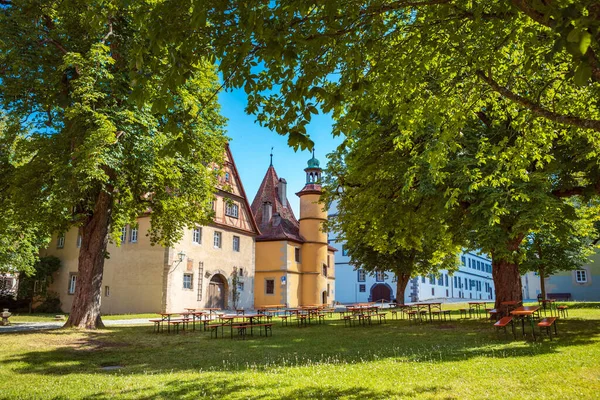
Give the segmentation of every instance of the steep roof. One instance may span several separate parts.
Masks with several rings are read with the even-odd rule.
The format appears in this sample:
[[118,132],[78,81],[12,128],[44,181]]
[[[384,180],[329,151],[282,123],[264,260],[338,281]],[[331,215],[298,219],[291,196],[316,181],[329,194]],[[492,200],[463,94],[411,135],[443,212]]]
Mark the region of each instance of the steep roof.
[[[292,240],[302,243],[306,240],[300,235],[299,228],[299,223],[292,210],[287,199],[287,194],[284,199],[279,198],[278,188],[280,182],[274,167],[270,165],[253,201],[251,207],[252,213],[260,231],[260,235],[255,240],[260,241],[285,240]],[[272,206],[272,218],[268,221],[263,221],[263,203],[270,202]],[[277,212],[280,218],[275,217]],[[285,183],[284,179],[281,183]]]

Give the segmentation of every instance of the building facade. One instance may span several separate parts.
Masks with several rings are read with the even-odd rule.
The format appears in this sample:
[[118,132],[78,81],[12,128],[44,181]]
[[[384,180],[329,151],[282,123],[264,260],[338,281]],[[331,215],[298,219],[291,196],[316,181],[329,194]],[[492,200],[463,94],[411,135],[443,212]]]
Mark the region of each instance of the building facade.
[[[600,252],[598,252],[590,258],[593,261],[576,270],[560,272],[545,278],[545,288],[547,294],[569,294],[572,301],[600,301]],[[541,286],[539,274],[533,272],[529,272],[522,277],[523,298],[534,300],[541,292]]]
[[332,304],[335,294],[335,264],[334,255],[335,249],[328,246],[327,235],[321,227],[327,219],[327,213],[320,202],[321,188],[320,180],[322,171],[314,154],[306,169],[306,184],[297,194],[300,198],[300,220],[296,219],[287,198],[287,181],[279,177],[271,163],[252,203],[251,209],[260,231],[260,235],[256,237],[255,306],[284,305],[290,307],[296,307],[301,305]]
[[[438,275],[411,277],[403,295],[404,302],[413,302],[444,299],[495,300],[491,260],[484,255],[474,252],[465,252],[460,254],[460,268],[452,274],[445,270],[441,270]],[[335,261],[337,289],[335,300],[343,304],[378,301],[392,301],[398,299],[396,278],[393,273],[382,271],[374,273],[369,273],[359,267],[355,268],[348,255],[343,241],[339,240],[334,232],[329,233],[329,244],[339,251]],[[333,218],[338,214],[335,202],[329,209],[329,217]]]
[[[255,238],[259,233],[230,150],[228,145],[225,152],[224,172],[215,193],[214,207],[216,216],[212,224],[185,230],[182,240],[172,247],[153,246],[146,234],[150,227],[150,216],[140,216],[136,225],[123,228],[120,247],[109,242],[108,249],[110,256],[105,262],[102,286],[101,310],[103,314],[176,312],[188,308],[218,307],[223,308],[233,308],[233,297],[232,279],[235,272],[239,278],[236,287],[238,295],[236,307],[252,308],[254,300]],[[70,312],[77,282],[78,259],[80,238],[77,227],[62,235],[54,236],[50,245],[41,255],[53,255],[61,259],[62,265],[49,289],[59,294],[64,312]]]

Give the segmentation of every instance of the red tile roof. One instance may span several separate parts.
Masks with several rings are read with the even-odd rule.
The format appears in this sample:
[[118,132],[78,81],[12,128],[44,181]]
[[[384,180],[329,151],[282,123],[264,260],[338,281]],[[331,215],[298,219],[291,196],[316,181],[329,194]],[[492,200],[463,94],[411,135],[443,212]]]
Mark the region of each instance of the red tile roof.
[[[290,206],[286,195],[285,202],[287,206],[283,206],[282,199],[279,198],[278,187],[280,183],[276,172],[273,166],[269,166],[266,174],[251,205],[252,213],[259,228],[261,234],[255,239],[259,241],[290,240],[302,243],[306,240],[300,235],[299,228],[299,223],[294,214]],[[272,216],[269,221],[263,222],[263,204],[269,201],[272,205]],[[276,216],[278,212],[279,218]]]

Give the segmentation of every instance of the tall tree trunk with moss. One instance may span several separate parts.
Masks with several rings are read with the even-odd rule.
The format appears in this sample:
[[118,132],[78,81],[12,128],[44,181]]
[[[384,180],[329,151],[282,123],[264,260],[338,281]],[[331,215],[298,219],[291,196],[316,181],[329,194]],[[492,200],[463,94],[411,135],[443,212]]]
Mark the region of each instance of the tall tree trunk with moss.
[[89,329],[104,328],[100,314],[101,302],[101,292],[104,266],[108,241],[108,233],[113,201],[111,194],[102,189],[97,198],[93,214],[88,217],[81,229],[81,244],[78,262],[78,274],[76,280],[76,287],[71,311],[68,320],[63,327],[73,327]]

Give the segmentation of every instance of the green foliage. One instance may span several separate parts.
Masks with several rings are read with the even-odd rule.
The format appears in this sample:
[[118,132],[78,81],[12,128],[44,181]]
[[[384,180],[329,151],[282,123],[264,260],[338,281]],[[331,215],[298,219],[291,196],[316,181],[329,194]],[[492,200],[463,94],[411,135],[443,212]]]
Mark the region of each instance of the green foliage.
[[541,273],[546,277],[558,272],[577,269],[591,261],[590,257],[600,248],[597,243],[600,233],[596,225],[600,217],[600,210],[597,202],[595,203],[577,205],[578,220],[565,223],[543,224],[538,230],[531,232],[525,240],[522,247],[525,257],[520,266],[523,272],[532,271]]
[[[165,37],[159,37],[155,29],[156,19],[165,17],[166,4],[151,1],[129,2],[115,0],[101,3],[48,1],[41,4],[24,0],[12,0],[0,8],[0,69],[3,73],[0,89],[0,106],[6,113],[0,141],[1,184],[0,204],[8,204],[0,217],[0,264],[25,271],[35,259],[35,250],[45,243],[51,232],[65,232],[69,227],[87,224],[94,212],[99,193],[109,193],[111,210],[109,223],[113,241],[119,243],[120,229],[127,224],[135,224],[138,216],[151,211],[151,229],[149,234],[153,243],[168,245],[179,241],[184,227],[209,222],[212,215],[212,202],[217,173],[213,167],[222,163],[226,139],[216,97],[217,75],[197,34],[189,34],[190,38],[198,40],[194,49]],[[161,25],[172,28],[178,22],[165,19]],[[186,61],[192,51],[196,55],[191,66]],[[188,7],[188,18],[194,12]]]
[[59,270],[62,262],[57,257],[51,256],[47,256],[45,257],[41,257],[33,266],[34,273],[30,276],[22,272],[19,276],[17,299],[26,299],[33,302],[34,297],[45,298],[48,293],[48,287],[53,281],[53,274]]
[[233,309],[237,309],[238,304],[240,296],[240,293],[238,287],[240,280],[238,273],[237,267],[234,267],[233,271],[231,275],[231,294]]

